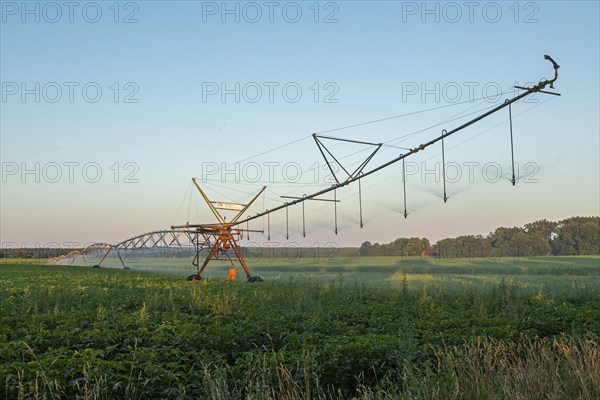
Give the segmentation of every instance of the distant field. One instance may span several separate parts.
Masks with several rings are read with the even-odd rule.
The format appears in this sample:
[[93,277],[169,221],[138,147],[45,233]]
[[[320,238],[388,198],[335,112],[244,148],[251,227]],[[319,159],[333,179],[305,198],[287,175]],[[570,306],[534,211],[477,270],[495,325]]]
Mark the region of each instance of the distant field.
[[[594,256],[530,257],[517,259],[511,257],[494,259],[442,259],[414,257],[327,257],[316,260],[311,258],[286,259],[282,258],[266,258],[248,261],[251,274],[275,281],[294,279],[328,282],[342,280],[348,283],[356,281],[368,283],[386,283],[392,285],[405,284],[434,283],[446,286],[461,286],[465,284],[479,284],[484,285],[497,284],[509,278],[523,286],[536,289],[551,288],[566,288],[573,286],[600,285],[600,257]],[[135,271],[155,272],[186,276],[195,272],[189,258],[137,258],[125,260],[126,266]],[[231,267],[230,262],[212,261],[202,275],[211,279],[226,279],[227,269]],[[118,261],[111,260],[102,266],[110,268],[123,268]],[[244,278],[243,270],[237,266],[239,280]]]
[[208,269],[209,282],[189,282],[182,278],[192,271],[184,259],[142,259],[129,265],[133,270],[0,263],[0,393],[8,398],[50,398],[283,399],[503,399],[534,398],[594,400],[600,398],[600,266],[598,257],[552,257],[527,260],[447,261],[375,257],[291,264],[284,259],[251,263],[252,272],[266,278],[265,283],[224,282],[227,266],[216,264]]

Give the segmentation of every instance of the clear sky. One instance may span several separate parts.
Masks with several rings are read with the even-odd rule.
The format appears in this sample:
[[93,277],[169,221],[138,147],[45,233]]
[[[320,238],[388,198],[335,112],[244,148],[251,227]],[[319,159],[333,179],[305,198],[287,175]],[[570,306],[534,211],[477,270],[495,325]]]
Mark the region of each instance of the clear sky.
[[[557,220],[575,215],[600,215],[599,38],[599,1],[461,2],[355,1],[244,2],[198,1],[70,2],[2,1],[0,41],[2,190],[0,239],[2,246],[113,242],[181,222],[212,222],[190,182],[196,176],[215,200],[242,202],[264,184],[269,188],[252,209],[253,214],[281,203],[280,195],[302,196],[330,185],[322,158],[310,135],[314,132],[355,140],[390,143],[368,164],[374,166],[398,155],[404,147],[415,147],[515,94],[512,84],[527,85],[552,76],[551,64],[542,58],[549,53],[561,66],[555,90],[563,96],[537,95],[513,105],[514,152],[518,178],[517,186],[510,185],[511,157],[507,109],[445,140],[449,202],[443,204],[439,145],[406,160],[408,219],[404,218],[401,162],[362,181],[363,229],[359,228],[358,188],[355,184],[337,192],[339,235],[333,234],[334,203],[312,202],[305,205],[307,238],[302,237],[302,206],[289,209],[290,241],[306,244],[333,242],[343,245],[360,245],[363,241],[388,242],[402,236],[424,236],[434,240],[462,234],[486,234],[498,226],[518,226],[542,218]],[[326,143],[349,166],[358,165],[367,154],[368,146]],[[271,215],[272,240],[285,243],[285,211]],[[334,129],[435,108],[439,109],[338,130]],[[249,227],[262,230],[267,221],[253,222]],[[262,244],[267,235],[251,238]]]

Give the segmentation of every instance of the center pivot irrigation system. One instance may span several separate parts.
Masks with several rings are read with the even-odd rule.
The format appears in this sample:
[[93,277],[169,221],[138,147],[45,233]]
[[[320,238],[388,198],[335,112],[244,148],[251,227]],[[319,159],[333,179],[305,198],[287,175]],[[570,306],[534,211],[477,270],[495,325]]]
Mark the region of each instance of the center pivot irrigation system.
[[[301,197],[281,196],[286,201],[281,205],[250,216],[244,216],[250,207],[265,190],[265,185],[245,204],[210,200],[196,180],[192,179],[193,183],[216,218],[218,223],[173,225],[170,229],[146,233],[113,245],[102,243],[49,260],[52,262],[59,262],[65,259],[71,259],[101,249],[105,252],[96,266],[100,265],[111,251],[142,249],[148,249],[160,247],[183,247],[180,238],[186,238],[196,252],[192,263],[197,269],[197,273],[188,277],[188,280],[202,280],[201,274],[211,260],[226,256],[233,265],[229,250],[232,250],[236,261],[241,265],[249,282],[263,281],[260,277],[251,275],[237,241],[250,232],[264,232],[264,230],[253,230],[241,228],[242,224],[246,224],[250,221],[266,216],[268,233],[270,240],[270,214],[280,210],[286,209],[286,238],[289,239],[288,207],[302,203],[303,236],[306,236],[304,205],[307,200],[333,202],[335,206],[335,231],[337,235],[337,190],[358,181],[359,197],[360,227],[363,227],[362,212],[361,179],[401,161],[404,204],[404,218],[408,215],[406,209],[406,188],[405,159],[441,141],[443,193],[443,201],[447,202],[445,167],[445,150],[444,141],[451,136],[505,108],[509,111],[510,140],[512,164],[512,184],[516,185],[514,158],[511,104],[532,94],[539,93],[560,96],[559,93],[544,90],[548,87],[554,90],[554,84],[558,78],[559,65],[549,56],[545,55],[545,59],[552,63],[555,75],[551,80],[544,79],[532,87],[515,86],[521,93],[451,130],[443,130],[440,135],[429,141],[409,149],[396,157],[375,167],[367,168],[374,157],[382,147],[384,143],[374,143],[314,134],[312,136],[336,184],[327,188]],[[325,144],[332,141],[337,141],[368,146],[372,152],[353,170],[346,169]],[[228,222],[219,210],[235,211],[236,213]],[[201,253],[204,249],[209,252],[200,265]],[[333,199],[320,197],[333,191]],[[118,256],[124,267],[122,258]]]

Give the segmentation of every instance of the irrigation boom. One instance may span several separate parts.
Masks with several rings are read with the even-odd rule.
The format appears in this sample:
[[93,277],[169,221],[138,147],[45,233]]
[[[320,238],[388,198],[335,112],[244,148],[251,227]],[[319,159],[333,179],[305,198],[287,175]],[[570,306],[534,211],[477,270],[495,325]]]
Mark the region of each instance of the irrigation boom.
[[[270,241],[270,214],[286,208],[286,238],[289,238],[288,207],[302,203],[303,236],[306,236],[304,209],[304,201],[313,200],[333,202],[335,209],[335,231],[337,235],[337,190],[358,181],[360,217],[360,227],[363,227],[362,213],[361,180],[366,177],[402,160],[402,168],[404,192],[404,217],[407,218],[406,205],[406,178],[404,164],[406,158],[440,142],[442,146],[442,174],[444,185],[444,203],[448,199],[446,192],[445,161],[445,139],[507,107],[509,111],[511,147],[513,169],[512,184],[515,185],[511,104],[533,93],[541,93],[560,96],[561,94],[544,90],[548,86],[553,89],[558,76],[559,65],[549,56],[545,55],[545,59],[552,63],[555,75],[551,80],[544,79],[532,87],[514,86],[523,92],[482,114],[449,131],[443,130],[441,135],[414,148],[403,149],[404,153],[367,171],[366,167],[384,144],[325,136],[314,133],[312,136],[336,183],[325,189],[301,197],[291,196],[281,196],[286,202],[281,205],[241,219],[252,205],[265,190],[264,186],[244,204],[224,201],[211,201],[194,178],[193,183],[214,215],[218,222],[201,224],[184,224],[171,226],[171,230],[162,230],[142,234],[113,245],[100,243],[55,259],[50,261],[59,262],[66,258],[72,259],[79,255],[84,255],[99,250],[107,249],[97,266],[97,268],[112,250],[116,250],[120,261],[125,266],[118,250],[149,249],[161,247],[183,247],[181,239],[186,239],[196,252],[192,264],[198,268],[197,274],[191,275],[188,280],[202,279],[201,274],[211,259],[228,259],[234,272],[232,254],[244,270],[249,282],[263,281],[260,277],[251,276],[238,243],[245,233],[265,231],[248,229],[248,222],[267,215],[268,237]],[[327,139],[369,146],[373,149],[357,168],[350,172],[342,165],[324,143]],[[333,160],[347,176],[342,179],[336,175],[329,158]],[[235,211],[235,214],[228,222],[219,210]],[[200,255],[205,250],[209,252],[200,265]],[[333,191],[333,199],[319,197]],[[246,229],[239,227],[246,222]]]
[[[315,199],[320,196],[360,180],[368,176],[400,161],[438,142],[442,141],[446,138],[466,128],[507,107],[521,99],[533,93],[542,93],[554,95],[561,95],[553,92],[543,91],[548,86],[554,89],[554,83],[558,78],[558,72],[559,66],[548,54],[543,57],[553,64],[554,72],[554,78],[549,80],[542,80],[537,85],[528,88],[520,87],[515,87],[525,91],[511,99],[508,99],[503,103],[449,131],[442,131],[441,135],[431,140],[412,149],[405,153],[366,172],[359,170],[349,175],[348,179],[341,182],[336,179],[337,183],[323,190],[298,198],[294,199],[274,208],[261,212],[238,221],[236,225],[245,223],[302,202]],[[372,143],[360,142],[361,143],[376,145],[378,146],[375,152],[381,147],[381,143],[377,144]],[[201,227],[204,225],[190,225],[180,227]],[[363,166],[363,168],[374,154],[373,152],[366,161]],[[358,142],[356,141],[346,140],[335,138],[330,138],[333,139],[351,142]],[[320,136],[315,133],[313,137],[316,141]],[[331,170],[330,162],[325,158],[326,161]],[[444,194],[444,201],[448,198]]]

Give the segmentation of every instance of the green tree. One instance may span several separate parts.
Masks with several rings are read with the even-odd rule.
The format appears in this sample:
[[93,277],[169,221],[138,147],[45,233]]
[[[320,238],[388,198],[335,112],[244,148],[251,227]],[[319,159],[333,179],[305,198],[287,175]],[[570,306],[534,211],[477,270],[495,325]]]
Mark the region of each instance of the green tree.
[[359,252],[360,256],[368,256],[372,255],[372,245],[369,241],[365,241],[367,242],[362,243],[360,247]]
[[600,254],[600,217],[573,217],[563,220],[558,223],[557,234],[552,243],[555,254],[566,255],[591,255]]

